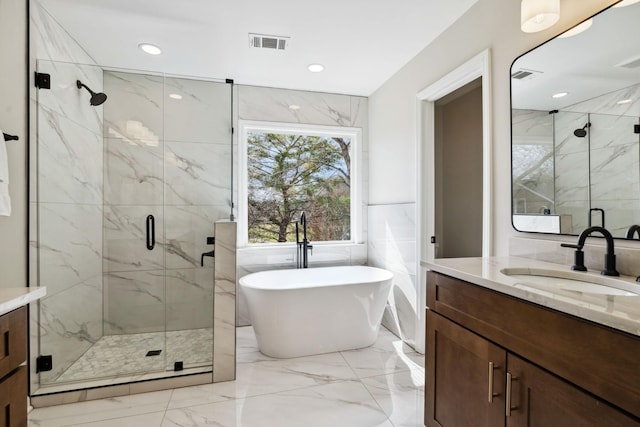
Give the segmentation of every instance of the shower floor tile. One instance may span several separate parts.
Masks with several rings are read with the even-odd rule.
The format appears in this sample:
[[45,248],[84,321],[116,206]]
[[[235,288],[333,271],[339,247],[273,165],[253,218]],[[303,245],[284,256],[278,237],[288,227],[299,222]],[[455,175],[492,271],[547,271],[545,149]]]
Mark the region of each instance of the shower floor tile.
[[[56,380],[55,384],[123,376],[168,370],[173,371],[175,361],[182,361],[185,368],[212,364],[212,356],[213,332],[211,328],[177,331],[103,336]],[[159,355],[147,356],[147,352],[161,350]]]

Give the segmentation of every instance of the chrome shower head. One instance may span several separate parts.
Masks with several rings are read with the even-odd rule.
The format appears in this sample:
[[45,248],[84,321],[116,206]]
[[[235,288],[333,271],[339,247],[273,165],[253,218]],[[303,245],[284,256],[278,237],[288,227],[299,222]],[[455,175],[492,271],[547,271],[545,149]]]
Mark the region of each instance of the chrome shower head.
[[91,94],[90,103],[93,106],[98,106],[104,103],[107,99],[107,95],[103,93],[97,93],[93,91],[79,80],[77,80],[76,83],[78,89],[84,88]]

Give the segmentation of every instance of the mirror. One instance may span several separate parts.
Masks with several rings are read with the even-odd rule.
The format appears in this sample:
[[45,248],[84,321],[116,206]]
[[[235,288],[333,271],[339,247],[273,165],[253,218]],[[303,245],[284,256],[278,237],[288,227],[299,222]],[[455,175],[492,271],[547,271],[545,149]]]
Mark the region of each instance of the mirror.
[[640,49],[637,26],[640,19],[640,3],[624,6],[618,3],[579,25],[517,58],[511,66],[512,144],[512,220],[514,228],[519,231],[567,234],[578,234],[590,225],[604,225],[615,237],[624,238],[631,224],[640,224]]

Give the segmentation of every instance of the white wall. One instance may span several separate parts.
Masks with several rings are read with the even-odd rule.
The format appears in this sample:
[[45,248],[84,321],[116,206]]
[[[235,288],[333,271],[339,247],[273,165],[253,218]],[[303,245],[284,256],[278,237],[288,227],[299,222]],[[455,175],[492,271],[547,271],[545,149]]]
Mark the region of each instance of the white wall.
[[12,202],[12,214],[8,217],[0,216],[0,278],[0,288],[13,287],[22,287],[27,285],[27,150],[28,143],[27,134],[27,59],[26,55],[27,41],[27,9],[26,0],[0,0],[0,67],[2,74],[0,81],[0,127],[4,132],[19,136],[21,140],[7,142],[7,149],[9,168],[9,189]]
[[525,34],[520,29],[520,2],[513,0],[480,0],[470,10],[376,91],[369,99],[370,147],[370,170],[385,170],[381,174],[371,174],[369,192],[370,204],[382,204],[415,202],[418,177],[415,164],[416,148],[416,94],[486,48],[491,48],[493,152],[493,231],[494,251],[496,255],[508,255],[508,239],[517,233],[511,228],[510,111],[510,65],[516,57],[563,31],[606,6],[615,2],[610,0],[562,0],[561,21],[550,29],[536,34]]

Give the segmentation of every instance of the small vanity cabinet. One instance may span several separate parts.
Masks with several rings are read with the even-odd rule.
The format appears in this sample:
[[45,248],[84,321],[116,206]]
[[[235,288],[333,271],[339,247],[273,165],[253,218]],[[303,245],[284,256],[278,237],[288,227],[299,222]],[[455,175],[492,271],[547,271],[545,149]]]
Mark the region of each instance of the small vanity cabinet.
[[0,427],[27,427],[27,368],[24,364],[27,358],[27,308],[24,306],[0,316]]
[[461,426],[640,426],[640,337],[615,330],[442,274],[429,271],[427,283],[427,323],[425,421],[426,426],[456,427]]

